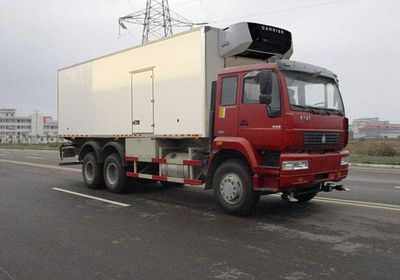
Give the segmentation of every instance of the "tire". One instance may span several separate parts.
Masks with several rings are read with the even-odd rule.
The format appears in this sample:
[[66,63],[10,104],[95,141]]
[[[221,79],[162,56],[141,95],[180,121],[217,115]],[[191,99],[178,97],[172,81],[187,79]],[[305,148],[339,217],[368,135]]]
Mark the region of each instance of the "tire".
[[116,153],[113,153],[108,156],[105,161],[103,166],[104,182],[106,187],[110,192],[117,193],[122,193],[126,191],[126,180],[125,171],[119,157]]
[[84,157],[82,165],[82,173],[83,179],[87,187],[91,189],[97,189],[103,187],[104,184],[103,177],[102,169],[101,165],[97,162],[97,159],[95,153],[91,152],[92,153],[87,153]]
[[295,197],[298,201],[298,203],[304,203],[309,201],[314,198],[317,194],[317,192],[312,192],[310,193],[300,194],[298,195],[294,194],[294,199]]
[[252,176],[247,164],[240,160],[232,159],[224,162],[218,167],[214,176],[213,184],[214,188],[214,194],[222,210],[229,214],[241,216],[240,215],[247,215],[254,207],[258,201],[259,195],[253,190],[252,181]]
[[177,188],[182,187],[185,185],[182,183],[172,182],[164,181],[160,181],[160,184],[165,187],[168,188]]

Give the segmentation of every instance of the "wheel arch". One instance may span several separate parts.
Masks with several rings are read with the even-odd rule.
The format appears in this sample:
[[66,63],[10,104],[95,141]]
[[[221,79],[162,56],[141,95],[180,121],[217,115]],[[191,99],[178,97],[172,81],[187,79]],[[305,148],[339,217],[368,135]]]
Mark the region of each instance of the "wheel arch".
[[91,152],[95,153],[97,161],[100,162],[101,162],[100,152],[101,150],[101,144],[96,141],[91,141],[93,140],[86,142],[82,145],[82,146],[79,153],[78,160],[81,161],[82,161],[86,154],[90,153]]
[[213,188],[212,184],[214,176],[216,169],[223,161],[236,158],[244,161],[248,166],[253,174],[254,174],[258,165],[256,155],[250,143],[247,139],[239,137],[217,137],[213,140],[212,147],[212,154],[208,164],[207,173],[207,177],[205,185],[206,190]]
[[205,190],[208,190],[213,188],[213,182],[215,173],[218,167],[219,166],[224,162],[228,160],[234,159],[238,159],[246,163],[250,171],[252,172],[251,168],[246,158],[243,154],[236,150],[227,150],[223,149],[213,156],[208,169],[208,172],[205,184]]
[[126,164],[125,159],[125,152],[124,145],[118,142],[112,141],[110,141],[103,146],[101,150],[100,155],[101,162],[104,162],[107,157],[108,156],[113,153],[117,153],[120,159],[123,166],[127,165]]

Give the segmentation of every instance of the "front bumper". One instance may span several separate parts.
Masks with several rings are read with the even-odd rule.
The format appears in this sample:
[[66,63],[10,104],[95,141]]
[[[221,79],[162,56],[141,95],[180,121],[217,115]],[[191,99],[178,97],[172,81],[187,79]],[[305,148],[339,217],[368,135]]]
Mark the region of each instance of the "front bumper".
[[281,154],[280,161],[309,160],[309,168],[304,170],[283,170],[280,168],[271,169],[267,167],[259,168],[259,174],[255,175],[253,182],[255,189],[273,192],[287,191],[289,189],[301,188],[315,184],[331,181],[337,182],[347,177],[348,173],[348,165],[341,166],[341,158],[349,155],[349,151],[340,151],[342,152],[337,152],[321,154],[310,154],[306,153],[296,154]]

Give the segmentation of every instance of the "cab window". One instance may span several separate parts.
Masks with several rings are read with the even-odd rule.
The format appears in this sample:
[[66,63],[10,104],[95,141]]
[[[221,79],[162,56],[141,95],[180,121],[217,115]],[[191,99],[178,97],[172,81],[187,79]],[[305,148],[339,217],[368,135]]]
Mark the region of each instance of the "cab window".
[[237,78],[238,77],[235,76],[231,77],[226,77],[222,79],[222,88],[221,105],[224,106],[231,105],[235,105],[236,103],[237,89]]
[[[257,77],[249,77],[244,79],[243,93],[243,97],[242,104],[259,104],[260,89],[260,85],[259,81]],[[275,73],[272,73],[272,101],[269,106],[269,110],[276,112],[280,112],[281,108],[281,97],[280,97],[278,81]]]

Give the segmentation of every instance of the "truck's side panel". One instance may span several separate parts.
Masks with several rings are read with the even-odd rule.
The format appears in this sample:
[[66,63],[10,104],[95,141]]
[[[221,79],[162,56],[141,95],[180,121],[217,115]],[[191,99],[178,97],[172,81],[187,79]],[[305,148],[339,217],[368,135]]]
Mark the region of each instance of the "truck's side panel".
[[131,87],[132,72],[142,69],[153,67],[154,93],[154,134],[162,136],[179,135],[193,135],[201,137],[206,137],[208,133],[206,123],[208,119],[205,106],[205,49],[204,28],[199,28],[182,34],[142,46],[117,53],[64,69],[59,71],[59,134],[64,137],[73,136],[93,136],[102,137],[116,135],[132,136],[132,118],[135,114],[132,104]]

